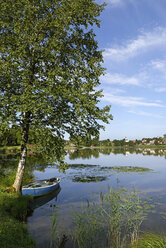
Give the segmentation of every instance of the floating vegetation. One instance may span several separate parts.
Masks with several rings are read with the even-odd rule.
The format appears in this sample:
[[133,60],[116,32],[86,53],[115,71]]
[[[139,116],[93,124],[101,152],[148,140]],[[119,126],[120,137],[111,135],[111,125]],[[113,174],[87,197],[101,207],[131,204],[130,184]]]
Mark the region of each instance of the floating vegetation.
[[101,167],[100,165],[90,164],[71,164],[70,163],[69,168],[74,169],[89,169],[94,168],[99,169],[99,172],[104,171],[108,171],[106,170],[110,171],[112,170],[119,173],[124,172],[141,173],[148,172],[152,172],[153,170],[148,168],[135,166],[111,166]]
[[75,182],[89,182],[87,183],[92,182],[97,182],[104,181],[108,178],[104,176],[87,176],[81,177],[75,176],[72,181]]
[[76,169],[81,169],[88,168],[99,167],[99,165],[91,164],[69,164],[69,168]]
[[[154,171],[148,168],[140,167],[126,166],[102,167],[98,165],[76,164],[72,164],[71,167],[73,169],[78,169],[79,173],[74,173],[74,171],[71,172],[70,175],[73,182],[81,182],[85,183],[94,182],[98,182],[105,181],[110,177],[116,173],[146,173]],[[82,174],[81,172],[82,169]]]
[[131,173],[129,172],[141,173],[148,172],[152,172],[153,170],[148,168],[142,167],[126,166],[116,166],[112,167],[101,167],[101,170],[113,170],[120,173],[123,172],[127,172]]

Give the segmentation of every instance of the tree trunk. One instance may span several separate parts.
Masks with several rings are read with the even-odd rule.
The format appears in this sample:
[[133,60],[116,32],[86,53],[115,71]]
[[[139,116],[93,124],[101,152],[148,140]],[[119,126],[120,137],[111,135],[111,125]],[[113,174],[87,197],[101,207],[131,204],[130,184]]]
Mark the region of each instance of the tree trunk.
[[21,193],[22,187],[22,183],[24,171],[26,163],[27,151],[27,145],[29,132],[30,118],[30,114],[31,113],[27,112],[23,114],[22,129],[22,135],[21,150],[21,154],[18,166],[15,180],[13,186],[12,186],[15,192]]

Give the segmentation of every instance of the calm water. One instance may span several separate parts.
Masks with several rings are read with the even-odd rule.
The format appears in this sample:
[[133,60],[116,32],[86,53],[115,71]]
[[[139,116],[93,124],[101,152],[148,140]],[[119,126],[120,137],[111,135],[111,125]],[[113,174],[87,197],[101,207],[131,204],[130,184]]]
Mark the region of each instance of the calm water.
[[[60,189],[59,192],[55,192],[46,199],[41,199],[41,203],[34,203],[34,211],[32,216],[28,217],[27,223],[31,236],[35,239],[38,248],[44,248],[49,247],[50,233],[53,213],[56,211],[58,214],[58,219],[62,233],[67,233],[67,230],[72,229],[73,225],[72,219],[73,213],[73,209],[79,210],[83,203],[98,201],[100,192],[106,193],[109,186],[115,188],[122,187],[139,190],[142,195],[152,198],[152,201],[161,203],[161,205],[157,205],[155,213],[149,215],[144,223],[141,230],[152,231],[156,233],[164,232],[166,228],[166,221],[158,213],[162,211],[166,211],[166,153],[160,151],[155,154],[154,151],[134,152],[113,153],[108,150],[92,150],[82,150],[78,151],[70,151],[65,160],[71,165],[65,174],[59,172],[57,165],[44,163],[43,167],[36,159],[32,163],[31,170],[37,179],[41,179],[53,177],[61,177]],[[138,172],[123,170],[125,168],[138,167],[149,169],[144,171],[141,170]],[[42,205],[37,207],[36,204]]]

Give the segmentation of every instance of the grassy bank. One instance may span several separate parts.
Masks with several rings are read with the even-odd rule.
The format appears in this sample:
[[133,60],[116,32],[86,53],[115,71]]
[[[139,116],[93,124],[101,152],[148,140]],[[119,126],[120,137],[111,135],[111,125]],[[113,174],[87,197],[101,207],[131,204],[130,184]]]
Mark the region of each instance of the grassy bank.
[[20,196],[16,194],[13,194],[1,191],[0,194],[0,220],[1,218],[0,225],[0,243],[1,247],[8,248],[31,248],[35,247],[35,244],[32,238],[29,236],[27,228],[25,222],[28,211],[28,206],[30,199],[31,201],[30,197]]
[[13,193],[9,193],[5,190],[12,185],[15,176],[14,169],[13,171],[6,173],[3,171],[1,171],[0,176],[0,247],[5,248],[34,248],[35,244],[31,237],[29,236],[27,228],[25,223],[27,215],[29,210],[28,209],[29,204],[32,199],[31,197],[23,196]]

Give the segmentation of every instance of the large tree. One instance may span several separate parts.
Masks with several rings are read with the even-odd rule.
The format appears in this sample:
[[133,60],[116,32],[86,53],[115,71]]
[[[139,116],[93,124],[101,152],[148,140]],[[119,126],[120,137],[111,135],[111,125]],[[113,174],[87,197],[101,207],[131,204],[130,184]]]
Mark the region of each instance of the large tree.
[[22,132],[21,155],[15,180],[13,187],[17,192],[21,191],[22,180],[23,176],[27,153],[27,145],[30,128],[37,131],[41,143],[46,147],[50,147],[54,151],[57,160],[60,160],[63,152],[63,142],[64,134],[67,133],[72,136],[76,135],[85,136],[87,132],[90,135],[96,135],[102,127],[102,122],[107,123],[111,116],[109,112],[111,107],[99,108],[98,103],[102,95],[101,91],[95,89],[99,84],[99,78],[103,73],[104,70],[101,65],[102,59],[102,53],[98,48],[98,44],[95,38],[93,25],[99,26],[99,22],[98,18],[104,6],[96,3],[92,0],[0,0],[0,110],[0,123],[11,125],[17,125],[21,127]]

